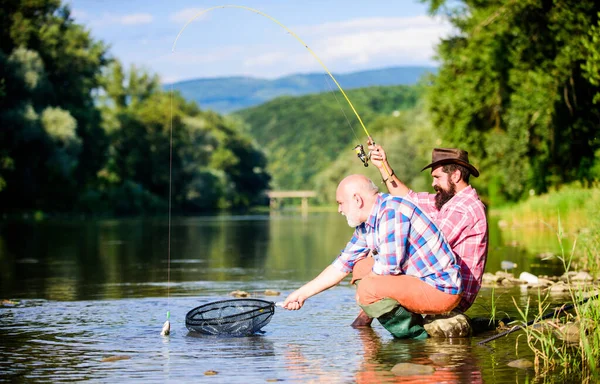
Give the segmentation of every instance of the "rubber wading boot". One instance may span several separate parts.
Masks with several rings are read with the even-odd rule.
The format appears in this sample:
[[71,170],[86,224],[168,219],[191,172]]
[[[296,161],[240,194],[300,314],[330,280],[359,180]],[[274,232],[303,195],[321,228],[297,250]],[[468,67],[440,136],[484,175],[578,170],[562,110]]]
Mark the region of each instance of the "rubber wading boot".
[[391,333],[394,337],[404,339],[426,339],[428,335],[423,325],[423,319],[422,315],[410,312],[398,304],[396,300],[386,298],[368,305],[361,305],[361,307],[369,317],[377,318],[383,327]]
[[394,337],[402,339],[425,339],[429,337],[423,325],[423,318],[420,314],[416,314],[408,311],[402,306],[398,305],[395,309],[377,318],[383,327],[391,333]]

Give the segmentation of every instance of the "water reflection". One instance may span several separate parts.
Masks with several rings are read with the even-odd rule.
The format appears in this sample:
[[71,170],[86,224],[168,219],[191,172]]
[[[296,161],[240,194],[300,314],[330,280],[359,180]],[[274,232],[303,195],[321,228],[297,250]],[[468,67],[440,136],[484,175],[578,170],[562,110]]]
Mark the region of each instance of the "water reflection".
[[[214,381],[247,383],[282,380],[296,382],[399,382],[404,381],[445,382],[532,382],[532,372],[508,367],[507,362],[529,355],[523,343],[515,350],[517,334],[491,342],[489,347],[476,347],[475,343],[491,335],[482,335],[472,339],[411,341],[395,340],[376,323],[373,329],[355,330],[349,326],[358,311],[354,298],[354,289],[346,282],[310,300],[302,310],[293,312],[277,310],[264,335],[246,338],[195,337],[187,332],[184,322],[186,312],[201,304],[228,298],[231,291],[242,290],[275,302],[278,298],[259,296],[266,288],[280,291],[283,296],[313,277],[332,261],[350,237],[351,230],[339,214],[319,213],[303,217],[291,214],[173,219],[170,240],[166,219],[96,220],[59,220],[39,222],[0,222],[0,298],[18,301],[13,307],[0,307],[0,381],[70,381],[77,380],[155,382],[197,382],[206,370],[218,371]],[[537,252],[558,252],[550,236],[523,231],[516,235],[490,227],[490,254],[486,271],[496,272],[502,260],[517,262],[516,276],[522,271],[560,273],[560,266],[536,257]],[[483,288],[469,316],[490,316],[492,294],[499,315],[518,315],[512,300],[523,306],[531,296],[534,307],[537,294],[510,288]],[[433,368],[433,372],[416,377],[398,375],[391,371],[397,363],[411,363]],[[169,309],[172,321],[172,335],[168,338],[159,337],[159,333]],[[126,360],[102,362],[110,356],[128,356]],[[530,253],[526,241],[530,237],[535,244],[535,251]],[[536,240],[537,236],[544,239],[545,247]]]
[[[471,346],[471,340],[467,338],[461,339],[429,339],[421,341],[414,341],[392,340],[382,341],[377,332],[369,328],[360,330],[360,339],[363,345],[364,362],[356,377],[357,383],[409,382],[434,383],[483,383],[482,375],[476,356],[470,352]],[[410,364],[414,366],[403,365],[404,370],[393,369],[399,363]],[[420,373],[421,369],[427,372]]]

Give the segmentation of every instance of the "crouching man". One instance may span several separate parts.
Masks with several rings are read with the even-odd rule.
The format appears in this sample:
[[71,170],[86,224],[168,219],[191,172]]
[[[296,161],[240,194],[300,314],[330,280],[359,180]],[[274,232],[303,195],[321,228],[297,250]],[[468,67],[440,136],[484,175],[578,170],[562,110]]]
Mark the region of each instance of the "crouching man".
[[372,181],[361,175],[351,175],[341,181],[336,192],[339,212],[346,217],[349,225],[356,228],[352,238],[335,261],[311,281],[289,295],[284,302],[283,307],[290,310],[299,310],[307,299],[337,284],[352,272],[352,282],[357,285],[357,302],[368,316],[379,320],[383,327],[399,338],[427,338],[427,333],[423,327],[423,314],[436,314],[447,313],[457,306],[461,299],[461,278],[456,259],[441,232],[415,204],[401,197],[380,193]]

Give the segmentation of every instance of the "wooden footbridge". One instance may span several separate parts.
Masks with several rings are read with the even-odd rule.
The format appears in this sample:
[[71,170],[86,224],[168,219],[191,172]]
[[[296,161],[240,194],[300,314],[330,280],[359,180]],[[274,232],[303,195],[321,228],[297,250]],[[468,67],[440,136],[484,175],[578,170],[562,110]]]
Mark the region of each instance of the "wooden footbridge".
[[272,210],[278,207],[278,200],[286,198],[301,198],[301,209],[305,214],[308,210],[308,199],[317,196],[316,191],[304,190],[298,190],[296,191],[267,191],[267,195],[270,200],[270,206]]

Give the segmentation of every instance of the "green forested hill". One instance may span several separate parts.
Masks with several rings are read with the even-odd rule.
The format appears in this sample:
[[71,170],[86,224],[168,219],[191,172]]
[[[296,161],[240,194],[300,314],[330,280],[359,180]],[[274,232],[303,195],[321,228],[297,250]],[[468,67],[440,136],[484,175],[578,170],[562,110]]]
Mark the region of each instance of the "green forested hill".
[[[273,177],[271,187],[275,189],[311,189],[315,187],[314,176],[329,167],[341,153],[348,153],[357,164],[362,167],[352,148],[359,143],[366,145],[366,135],[348,104],[340,93],[327,92],[320,94],[297,97],[281,97],[257,107],[244,110],[237,113],[247,124],[250,132],[265,152],[268,160],[268,171]],[[369,87],[346,92],[362,119],[371,135],[377,140],[377,135],[386,127],[369,125],[381,116],[389,116],[413,108],[416,104],[421,92],[418,86],[392,86],[390,87]]]
[[[166,89],[173,89],[178,91],[188,100],[197,102],[202,109],[209,109],[222,113],[227,113],[259,105],[280,96],[299,96],[314,93],[326,92],[335,87],[327,74],[323,73],[297,74],[274,79],[267,79],[247,77],[229,77],[196,79],[178,82],[166,86]],[[419,66],[395,67],[334,75],[345,90],[374,86],[413,85],[427,72],[435,72],[435,68]]]

